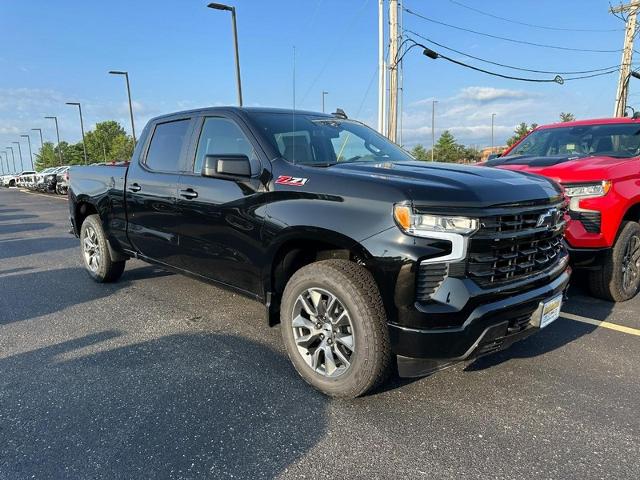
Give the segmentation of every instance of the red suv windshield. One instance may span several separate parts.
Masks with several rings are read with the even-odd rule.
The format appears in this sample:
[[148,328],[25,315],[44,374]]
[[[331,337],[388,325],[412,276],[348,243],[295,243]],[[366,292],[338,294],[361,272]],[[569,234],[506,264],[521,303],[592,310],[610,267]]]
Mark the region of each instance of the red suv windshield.
[[565,156],[587,157],[592,156],[606,156],[620,158],[632,158],[640,155],[640,125],[628,123],[618,124],[584,125],[576,126],[547,128],[534,131],[509,153],[507,157],[518,156],[534,156],[538,157]]

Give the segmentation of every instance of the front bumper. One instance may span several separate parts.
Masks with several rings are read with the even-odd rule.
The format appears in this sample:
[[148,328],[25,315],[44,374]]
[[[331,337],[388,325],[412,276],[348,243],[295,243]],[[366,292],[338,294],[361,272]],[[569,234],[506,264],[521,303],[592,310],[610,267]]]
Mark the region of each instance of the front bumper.
[[565,292],[568,287],[571,269],[567,268],[558,276],[546,285],[495,301],[477,306],[461,326],[450,328],[419,329],[406,327],[394,324],[389,325],[391,345],[395,354],[404,357],[423,358],[445,360],[464,360],[508,346],[515,341],[525,337],[540,329],[534,325],[535,315],[539,310],[541,303]]

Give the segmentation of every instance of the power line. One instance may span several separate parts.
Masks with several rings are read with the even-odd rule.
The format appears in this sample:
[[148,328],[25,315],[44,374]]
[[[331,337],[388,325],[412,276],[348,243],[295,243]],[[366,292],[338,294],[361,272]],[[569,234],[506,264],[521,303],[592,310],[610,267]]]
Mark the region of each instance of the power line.
[[519,77],[497,73],[456,60],[436,52],[424,45],[416,42],[406,50],[408,51],[413,47],[417,46],[424,49],[424,54],[430,58],[433,59],[441,58],[450,62],[479,72],[506,79],[530,82],[535,83],[556,83],[563,84],[563,79],[558,75],[553,79],[542,79],[523,77]]
[[559,50],[580,52],[597,53],[618,53],[623,50],[617,49],[610,50],[596,49],[584,49],[537,43],[503,37],[462,27],[457,26],[436,20],[425,16],[404,7],[405,12],[429,22],[444,26],[458,30],[495,39],[506,41],[513,43],[522,44],[532,46]]
[[508,22],[529,27],[550,30],[576,32],[615,32],[625,30],[620,28],[606,29],[576,28],[554,27],[528,23],[492,14],[467,5],[455,0],[448,0],[452,3],[461,7],[475,12],[482,15]]
[[458,65],[483,73],[502,78],[513,80],[537,83],[555,83],[562,84],[566,81],[579,80],[598,76],[611,74],[616,72],[620,69],[617,68],[613,70],[589,75],[579,76],[564,78],[557,74],[554,79],[545,79],[525,77],[520,77],[503,74],[491,71],[462,62],[436,52],[430,49],[424,45],[416,42],[404,52],[407,53],[411,48],[416,46],[424,48],[424,54],[430,58],[434,59],[441,58]]
[[588,70],[576,71],[558,71],[540,70],[514,66],[493,61],[472,55],[442,44],[426,37],[412,30],[404,30],[404,32],[409,33],[437,46],[472,59],[493,65],[502,67],[514,70],[523,71],[534,73],[549,74],[572,75],[586,74],[606,71],[619,68],[618,65]]

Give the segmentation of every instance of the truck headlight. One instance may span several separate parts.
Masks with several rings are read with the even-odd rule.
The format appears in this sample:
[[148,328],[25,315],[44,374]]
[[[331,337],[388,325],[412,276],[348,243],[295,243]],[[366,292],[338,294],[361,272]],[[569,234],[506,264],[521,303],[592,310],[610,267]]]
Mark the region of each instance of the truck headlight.
[[473,233],[478,229],[479,223],[478,219],[458,216],[446,216],[426,214],[418,214],[414,213],[411,207],[406,205],[394,205],[394,217],[399,227],[407,234],[422,237],[434,237],[433,233],[449,233],[463,235],[469,235]]
[[611,181],[607,180],[605,181],[580,184],[572,184],[563,186],[566,195],[571,198],[578,197],[582,198],[589,197],[600,197],[607,194],[611,187]]

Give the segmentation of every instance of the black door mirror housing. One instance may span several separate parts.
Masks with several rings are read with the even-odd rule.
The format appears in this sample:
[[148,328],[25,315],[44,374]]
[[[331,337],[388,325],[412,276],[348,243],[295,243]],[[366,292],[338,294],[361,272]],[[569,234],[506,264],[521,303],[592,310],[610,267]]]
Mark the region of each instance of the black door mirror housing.
[[249,158],[245,155],[241,154],[222,154],[220,155],[206,155],[204,160],[201,174],[205,177],[251,177],[251,166]]

